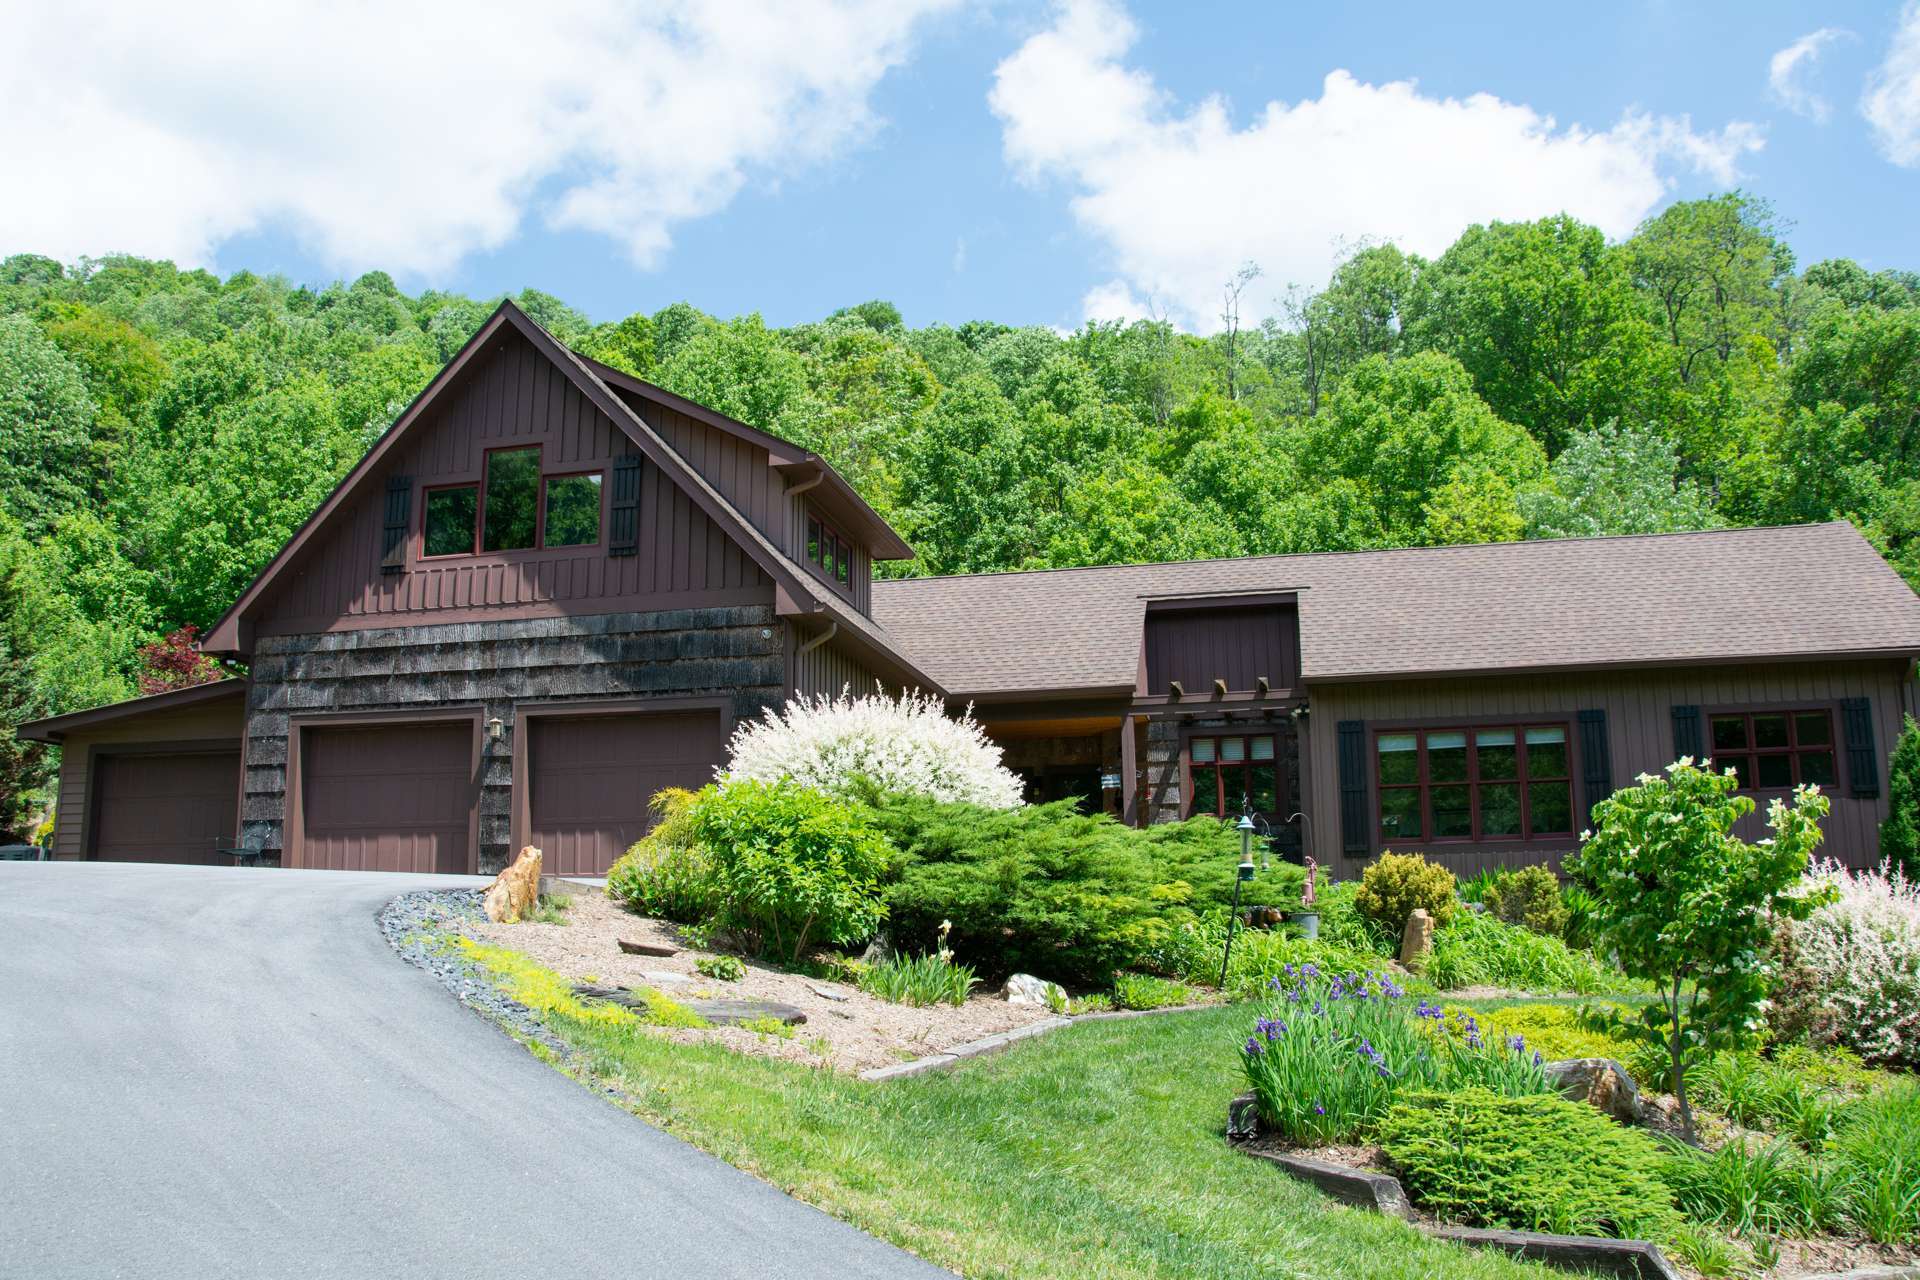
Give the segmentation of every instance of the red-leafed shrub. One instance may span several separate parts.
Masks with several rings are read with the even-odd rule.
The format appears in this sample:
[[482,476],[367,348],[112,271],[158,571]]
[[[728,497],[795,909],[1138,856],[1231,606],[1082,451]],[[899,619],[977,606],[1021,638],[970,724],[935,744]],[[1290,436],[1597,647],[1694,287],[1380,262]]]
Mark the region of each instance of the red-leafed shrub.
[[216,661],[199,650],[197,640],[198,628],[190,623],[136,650],[142,666],[136,678],[140,694],[153,694],[191,687],[221,678],[224,673]]

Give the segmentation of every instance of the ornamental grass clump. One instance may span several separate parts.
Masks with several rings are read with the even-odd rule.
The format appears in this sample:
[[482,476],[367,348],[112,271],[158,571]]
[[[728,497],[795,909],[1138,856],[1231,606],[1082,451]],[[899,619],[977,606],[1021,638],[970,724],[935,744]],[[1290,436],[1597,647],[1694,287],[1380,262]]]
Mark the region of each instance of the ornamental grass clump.
[[1822,861],[1810,877],[1832,897],[1804,920],[1783,922],[1775,944],[1782,975],[1776,997],[1775,1030],[1784,1037],[1804,1035],[1818,1043],[1839,1043],[1870,1060],[1920,1066],[1920,888],[1898,868],[1885,864],[1877,871],[1851,872],[1836,862]]
[[937,697],[906,694],[897,699],[878,694],[855,698],[844,692],[840,697],[802,697],[737,728],[728,745],[730,764],[722,782],[783,780],[842,797],[871,789],[1009,810],[1022,802],[1022,781],[1001,764],[1001,750],[968,714],[955,720]]
[[1266,1003],[1241,1051],[1242,1065],[1266,1128],[1291,1141],[1315,1146],[1347,1140],[1369,1129],[1406,1090],[1476,1086],[1514,1095],[1547,1090],[1541,1059],[1518,1036],[1501,1042],[1487,1039],[1472,1014],[1450,1019],[1428,1001],[1410,1004],[1407,992],[1383,973],[1349,973],[1328,977],[1310,963],[1273,980]]

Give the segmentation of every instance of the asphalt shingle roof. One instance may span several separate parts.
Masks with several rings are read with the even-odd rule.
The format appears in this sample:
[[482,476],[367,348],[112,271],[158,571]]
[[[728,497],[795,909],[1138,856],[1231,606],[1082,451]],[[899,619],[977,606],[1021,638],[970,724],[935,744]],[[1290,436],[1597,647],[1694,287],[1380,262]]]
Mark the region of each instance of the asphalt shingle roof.
[[1850,524],[1835,524],[1122,566],[874,582],[873,615],[900,650],[955,696],[1134,686],[1146,607],[1151,599],[1216,594],[1298,591],[1303,675],[1309,681],[1434,674],[1920,652],[1920,600]]

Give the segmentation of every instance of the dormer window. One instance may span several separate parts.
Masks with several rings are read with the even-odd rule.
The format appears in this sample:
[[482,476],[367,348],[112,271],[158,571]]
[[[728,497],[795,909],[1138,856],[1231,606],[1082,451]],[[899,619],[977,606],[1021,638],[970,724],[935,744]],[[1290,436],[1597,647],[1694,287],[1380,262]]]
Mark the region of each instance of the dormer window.
[[834,529],[817,518],[810,515],[807,522],[806,554],[808,561],[830,580],[843,586],[850,585],[852,573],[852,548],[850,543]]
[[602,471],[542,474],[542,449],[535,446],[491,450],[486,454],[482,481],[426,488],[421,519],[421,557],[426,558],[595,546],[601,542],[604,478]]

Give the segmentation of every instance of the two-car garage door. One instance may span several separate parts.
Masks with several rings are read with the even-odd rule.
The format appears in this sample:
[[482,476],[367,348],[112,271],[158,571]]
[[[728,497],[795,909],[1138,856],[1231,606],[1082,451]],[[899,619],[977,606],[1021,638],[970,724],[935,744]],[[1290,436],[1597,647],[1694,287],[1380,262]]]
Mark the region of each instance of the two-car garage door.
[[[474,870],[475,812],[480,793],[474,723],[464,720],[344,727],[306,727],[301,740],[298,850],[294,863],[303,867],[424,872],[464,872]],[[542,849],[550,874],[598,874],[650,827],[649,796],[665,786],[702,786],[721,757],[723,730],[717,711],[525,716],[519,748],[528,756],[515,778],[527,789],[517,837]]]

